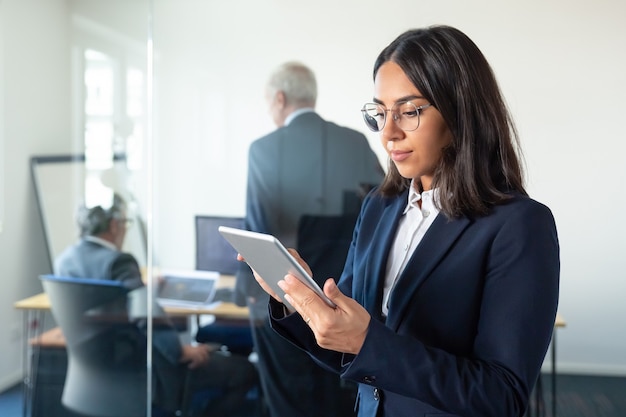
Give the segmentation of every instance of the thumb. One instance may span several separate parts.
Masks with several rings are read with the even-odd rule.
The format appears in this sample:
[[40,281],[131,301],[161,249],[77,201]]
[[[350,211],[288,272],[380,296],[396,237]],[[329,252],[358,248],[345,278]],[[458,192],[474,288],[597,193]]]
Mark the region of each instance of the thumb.
[[335,280],[332,278],[328,278],[324,284],[324,292],[329,299],[339,306],[346,297],[343,294],[337,286]]

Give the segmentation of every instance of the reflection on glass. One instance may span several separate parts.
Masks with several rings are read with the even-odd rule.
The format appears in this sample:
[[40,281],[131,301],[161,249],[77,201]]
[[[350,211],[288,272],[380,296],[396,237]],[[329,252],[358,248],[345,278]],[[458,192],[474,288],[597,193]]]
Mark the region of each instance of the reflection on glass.
[[[121,192],[135,206],[136,201],[129,191],[131,187],[130,182],[131,172],[141,169],[144,137],[146,88],[145,81],[145,71],[138,66],[124,64],[128,61],[120,52],[108,54],[88,46],[84,49],[82,64],[84,84],[77,84],[78,89],[84,88],[84,113],[78,120],[84,120],[84,140],[86,174],[85,189],[85,198],[87,206],[104,205],[111,200],[113,191]],[[115,154],[125,154],[128,170],[121,175],[118,169],[111,173]]]
[[127,117],[124,122],[120,124],[118,129],[122,135],[126,134],[126,149],[128,168],[133,171],[141,169],[142,165],[142,155],[144,139],[145,109],[146,94],[145,75],[142,69],[134,67],[130,67],[127,71],[126,82],[127,90],[126,101],[126,109]]

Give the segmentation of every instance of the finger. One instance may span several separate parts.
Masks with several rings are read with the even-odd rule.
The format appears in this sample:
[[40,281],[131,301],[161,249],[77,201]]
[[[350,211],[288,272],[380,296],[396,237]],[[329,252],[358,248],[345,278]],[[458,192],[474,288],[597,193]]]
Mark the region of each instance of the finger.
[[285,297],[290,304],[297,310],[304,319],[311,318],[313,321],[317,315],[324,309],[329,308],[326,304],[316,293],[294,276],[288,273],[278,284],[285,293]]
[[312,271],[309,266],[294,248],[289,248],[288,251],[296,260],[307,272],[308,274],[312,276]]

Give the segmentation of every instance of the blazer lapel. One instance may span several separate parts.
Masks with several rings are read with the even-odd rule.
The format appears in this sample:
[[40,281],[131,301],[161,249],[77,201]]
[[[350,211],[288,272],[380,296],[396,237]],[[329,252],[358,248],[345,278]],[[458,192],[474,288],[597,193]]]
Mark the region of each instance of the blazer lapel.
[[372,236],[372,241],[375,248],[366,262],[363,299],[365,308],[380,321],[384,321],[382,314],[382,299],[383,287],[385,279],[385,273],[388,256],[402,211],[406,205],[407,199],[407,193],[403,193],[402,196],[396,199],[383,210],[380,220],[375,232]]
[[389,302],[389,313],[386,323],[388,327],[397,330],[404,315],[404,312],[411,300],[413,295],[439,262],[445,255],[450,247],[470,223],[468,218],[456,219],[449,221],[444,214],[440,213],[431,226],[424,237],[415,250],[405,268],[401,273],[394,286]]

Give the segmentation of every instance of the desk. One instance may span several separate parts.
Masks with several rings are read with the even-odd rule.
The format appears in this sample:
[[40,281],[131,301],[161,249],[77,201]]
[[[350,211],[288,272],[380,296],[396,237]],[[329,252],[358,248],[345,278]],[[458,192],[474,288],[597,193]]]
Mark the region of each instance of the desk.
[[[205,315],[213,315],[219,318],[240,319],[247,319],[249,315],[248,307],[241,307],[229,302],[219,302],[218,304],[207,307],[192,308],[174,307],[163,307],[168,314],[176,316]],[[51,306],[48,297],[46,293],[41,293],[36,295],[19,301],[14,304],[14,308],[31,312],[45,312],[50,311]]]
[[[23,320],[23,386],[24,390],[23,401],[23,417],[31,416],[32,406],[32,395],[37,373],[37,364],[39,360],[39,351],[42,343],[48,341],[43,339],[51,335],[55,335],[60,343],[64,343],[64,340],[58,338],[58,333],[50,333],[42,334],[40,329],[44,329],[44,315],[51,310],[50,300],[45,292],[14,302],[14,308],[24,311]],[[195,308],[167,307],[163,309],[171,316],[188,317],[200,315],[212,315],[217,318],[228,319],[247,320],[249,316],[248,307],[241,307],[229,302],[220,302],[209,307]],[[220,277],[219,287],[234,287],[234,277],[230,276]]]

